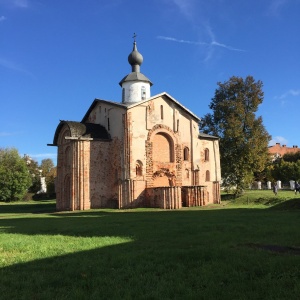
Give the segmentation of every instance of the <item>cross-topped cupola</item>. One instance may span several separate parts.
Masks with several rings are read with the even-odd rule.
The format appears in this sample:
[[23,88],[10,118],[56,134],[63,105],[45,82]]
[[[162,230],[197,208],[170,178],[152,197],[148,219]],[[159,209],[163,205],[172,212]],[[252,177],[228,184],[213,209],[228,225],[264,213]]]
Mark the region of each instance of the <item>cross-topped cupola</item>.
[[143,61],[143,56],[138,52],[136,42],[136,36],[135,32],[133,38],[134,39],[132,52],[128,55],[128,61],[132,68],[132,72],[123,78],[119,83],[122,88],[122,103],[133,103],[145,100],[150,97],[150,87],[152,86],[152,82],[143,74],[140,71],[140,67]]

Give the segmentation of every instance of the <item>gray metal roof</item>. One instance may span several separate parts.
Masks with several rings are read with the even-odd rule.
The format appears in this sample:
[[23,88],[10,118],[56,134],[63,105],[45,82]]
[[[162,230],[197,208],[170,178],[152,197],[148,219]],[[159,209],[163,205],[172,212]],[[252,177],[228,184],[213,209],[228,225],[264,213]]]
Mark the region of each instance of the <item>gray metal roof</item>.
[[200,121],[200,118],[193,113],[183,105],[174,98],[164,91],[163,93],[158,94],[153,96],[149,98],[138,102],[132,103],[124,103],[116,102],[100,99],[95,99],[91,105],[83,118],[81,122],[84,123],[88,117],[91,111],[93,110],[97,103],[104,103],[120,107],[126,110],[140,105],[144,103],[155,99],[156,98],[161,97],[165,97],[176,104],[180,107],[186,112],[193,117],[198,121]]
[[207,134],[200,132],[198,137],[199,137],[200,140],[201,138],[204,139],[220,139],[218,137]]
[[131,65],[133,69],[132,71],[134,71],[135,68],[138,68],[139,70],[139,66],[142,64],[143,60],[143,56],[138,52],[136,44],[136,41],[134,41],[133,49],[131,53],[129,54],[128,59],[129,64]]
[[136,81],[140,81],[149,83],[151,87],[153,84],[145,75],[140,72],[140,65],[142,64],[143,60],[143,56],[138,52],[136,44],[136,40],[133,44],[133,49],[131,53],[130,53],[128,57],[128,61],[132,68],[132,72],[125,76],[119,83],[120,87],[125,82]]
[[107,131],[105,127],[99,124],[87,123],[78,122],[74,121],[64,121],[62,120],[57,127],[54,138],[53,143],[53,145],[57,145],[59,135],[61,130],[64,125],[67,125],[70,131],[70,137],[77,138],[88,138],[106,140],[110,140],[110,136]]
[[131,108],[139,105],[144,103],[148,101],[154,100],[156,98],[161,97],[165,97],[170,100],[176,104],[180,107],[190,115],[194,117],[196,120],[200,121],[200,118],[193,113],[183,105],[174,98],[167,93],[166,92],[162,92],[162,93],[155,95],[149,98],[142,101],[137,102],[133,103],[129,103],[128,108]]
[[120,85],[121,87],[124,82],[135,81],[149,82],[151,87],[153,84],[145,75],[139,72],[131,72],[131,73],[127,75],[120,81],[119,85]]

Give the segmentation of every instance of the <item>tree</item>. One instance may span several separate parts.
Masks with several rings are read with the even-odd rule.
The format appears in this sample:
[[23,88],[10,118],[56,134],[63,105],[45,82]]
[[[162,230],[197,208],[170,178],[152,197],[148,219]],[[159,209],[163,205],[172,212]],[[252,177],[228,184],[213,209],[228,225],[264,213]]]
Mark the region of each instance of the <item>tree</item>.
[[287,162],[298,162],[296,161],[300,160],[300,151],[299,151],[295,153],[287,153],[283,155],[282,159]]
[[256,117],[256,113],[259,105],[263,102],[263,93],[262,88],[263,84],[260,80],[256,82],[252,76],[247,76],[245,79],[233,76],[227,82],[219,83],[209,107],[214,112],[205,115],[199,128],[206,133],[218,136],[220,139],[220,151],[223,185],[228,188],[233,186],[236,187],[235,194],[238,195],[244,190],[253,179],[254,172],[259,172],[263,171],[269,159],[268,150],[268,142],[272,139],[264,127],[262,117]]
[[55,194],[55,179],[57,175],[57,168],[55,167],[53,167],[49,172],[46,178],[47,190],[48,195],[50,196]]
[[21,158],[16,148],[5,148],[0,150],[0,201],[8,201],[21,200],[24,196],[32,183],[31,176],[27,168],[25,160]]
[[291,180],[294,180],[299,181],[300,179],[300,159],[296,162],[291,162],[283,160],[280,160],[278,163],[274,163],[274,166],[272,172],[272,176],[277,180],[281,179],[280,180],[287,183]]
[[53,159],[44,159],[41,161],[41,165],[40,167],[42,171],[42,175],[43,177],[47,177],[47,176],[51,170],[54,166],[54,164],[52,160]]
[[54,194],[55,192],[55,185],[56,171],[56,167],[54,167],[54,163],[53,163],[52,159],[43,159],[41,162],[41,164],[42,176],[46,178],[45,179],[47,187],[47,193],[50,194]]
[[282,181],[286,183],[290,181],[291,180],[300,181],[300,155],[299,157],[300,152],[296,152],[298,153],[289,153],[282,156],[284,157],[278,159],[273,162],[272,171],[271,170],[272,177]]
[[29,192],[33,193],[37,193],[41,188],[41,182],[40,178],[41,174],[40,173],[40,169],[37,161],[33,160],[30,156],[25,154],[23,158],[24,161],[26,162],[27,168],[31,176],[32,180],[32,184],[30,188],[29,187]]

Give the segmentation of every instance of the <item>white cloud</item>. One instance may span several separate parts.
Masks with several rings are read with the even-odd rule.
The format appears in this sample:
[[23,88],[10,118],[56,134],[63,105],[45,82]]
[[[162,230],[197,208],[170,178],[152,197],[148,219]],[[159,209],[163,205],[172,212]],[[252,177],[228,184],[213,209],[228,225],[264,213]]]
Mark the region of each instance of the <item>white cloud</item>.
[[192,0],[172,0],[174,4],[178,7],[181,14],[182,14],[189,19],[192,18],[195,10],[194,9],[194,1]]
[[212,8],[212,5],[206,1],[202,0],[165,0],[167,1],[177,8],[181,15],[191,24],[192,28],[198,32],[198,36],[208,36],[208,41],[193,41],[181,39],[177,39],[172,37],[159,36],[158,38],[176,42],[197,45],[205,46],[205,57],[204,61],[208,61],[214,56],[215,50],[219,48],[223,48],[232,51],[246,51],[217,41],[210,27],[206,25],[208,23],[207,16],[204,12]]
[[267,10],[267,13],[272,16],[278,16],[280,14],[282,7],[290,1],[288,0],[272,0]]
[[6,132],[0,132],[0,137],[11,136],[15,135],[18,133]]
[[30,4],[29,1],[30,0],[0,0],[0,5],[3,5],[10,8],[22,8],[20,9],[28,8]]
[[28,0],[13,0],[13,3],[15,7],[23,8],[27,8],[29,5],[29,4]]
[[287,145],[288,144],[288,140],[283,137],[279,136],[275,136],[275,138],[274,136],[270,142],[269,141],[269,146],[272,146],[276,144],[277,143],[279,143],[283,145]]
[[208,46],[210,44],[203,42],[198,42],[185,40],[173,38],[174,37],[158,36],[156,37],[159,39],[164,39],[162,40],[172,41],[180,43],[183,43],[197,45],[204,45]]
[[56,158],[57,156],[57,154],[55,153],[40,153],[38,154],[27,154],[32,158]]
[[0,57],[0,68],[2,65],[2,67],[15,71],[29,75],[33,77],[35,76],[30,72],[23,68],[17,64],[11,61],[4,59]]
[[284,99],[288,98],[290,96],[299,96],[300,94],[300,89],[296,90],[294,89],[290,89],[290,90],[286,92],[279,96],[275,97],[275,98],[283,100]]
[[291,97],[295,97],[300,96],[300,89],[291,89],[286,92],[278,96],[275,96],[274,99],[279,100],[281,105],[284,106],[288,103],[291,102]]
[[213,53],[213,49],[217,47],[224,48],[228,50],[233,51],[244,52],[245,50],[240,49],[227,45],[220,43],[215,40],[215,37],[210,27],[207,27],[207,31],[209,36],[211,40],[211,42],[191,41],[189,40],[179,39],[172,37],[161,36],[157,36],[158,39],[163,39],[163,40],[175,42],[180,43],[184,43],[194,45],[206,46],[207,47],[207,51],[205,61],[207,61],[212,57]]
[[242,52],[246,50],[239,49],[231,46],[220,43],[216,41],[215,36],[210,26],[206,25],[207,32],[210,37],[211,41],[210,45],[213,46],[223,47],[223,48],[234,51],[242,51]]
[[211,41],[209,45],[208,51],[205,60],[206,62],[210,60],[214,53],[214,48],[219,47],[224,48],[228,50],[233,51],[244,52],[245,50],[240,49],[221,43],[217,41],[216,40],[215,36],[210,26],[206,24],[205,26],[207,35],[208,35]]

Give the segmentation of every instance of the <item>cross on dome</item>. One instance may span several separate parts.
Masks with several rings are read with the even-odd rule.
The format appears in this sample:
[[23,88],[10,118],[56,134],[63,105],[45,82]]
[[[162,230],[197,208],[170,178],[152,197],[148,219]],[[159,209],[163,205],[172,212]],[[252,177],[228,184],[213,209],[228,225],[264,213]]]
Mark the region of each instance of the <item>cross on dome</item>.
[[137,36],[135,32],[133,36],[134,42],[136,42],[136,38]]

